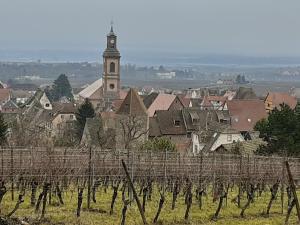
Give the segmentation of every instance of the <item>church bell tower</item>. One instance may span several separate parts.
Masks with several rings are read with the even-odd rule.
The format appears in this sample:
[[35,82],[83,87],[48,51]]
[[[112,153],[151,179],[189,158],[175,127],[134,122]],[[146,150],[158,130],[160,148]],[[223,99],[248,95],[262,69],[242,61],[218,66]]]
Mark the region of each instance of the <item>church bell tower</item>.
[[117,37],[114,32],[113,29],[113,25],[111,25],[111,29],[107,36],[107,46],[104,52],[103,53],[103,93],[105,100],[109,102],[116,99],[119,99],[120,87],[120,57],[121,59],[120,53],[117,48]]

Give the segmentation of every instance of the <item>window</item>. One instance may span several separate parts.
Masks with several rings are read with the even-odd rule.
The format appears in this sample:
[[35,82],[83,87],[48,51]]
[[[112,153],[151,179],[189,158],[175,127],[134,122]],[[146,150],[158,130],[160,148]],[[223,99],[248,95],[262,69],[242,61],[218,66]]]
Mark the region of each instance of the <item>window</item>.
[[64,119],[64,115],[61,115],[61,119]]
[[232,141],[232,136],[233,135],[229,134],[227,136],[227,141],[230,142]]
[[109,85],[110,89],[114,89],[115,87],[115,85],[113,84],[111,84]]
[[74,117],[74,115],[70,115],[70,119],[73,119]]
[[46,102],[45,107],[49,107],[50,105],[51,104],[47,103]]
[[112,62],[110,64],[110,72],[113,73],[115,72],[115,64],[116,63]]
[[178,120],[174,120],[174,125],[176,126],[180,126],[180,121]]

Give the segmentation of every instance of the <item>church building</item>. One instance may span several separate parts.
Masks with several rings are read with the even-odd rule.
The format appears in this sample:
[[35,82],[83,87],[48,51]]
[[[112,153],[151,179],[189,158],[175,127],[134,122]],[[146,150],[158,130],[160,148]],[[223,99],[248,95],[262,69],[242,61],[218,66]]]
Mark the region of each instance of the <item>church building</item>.
[[86,99],[89,99],[93,105],[97,109],[104,109],[110,107],[113,101],[123,99],[125,98],[127,93],[124,93],[124,91],[121,91],[120,76],[120,57],[121,59],[120,53],[117,48],[117,37],[113,30],[113,26],[112,25],[110,31],[107,36],[107,43],[105,51],[103,53],[103,69],[102,78],[96,81],[88,86],[79,93],[79,101],[82,102]]

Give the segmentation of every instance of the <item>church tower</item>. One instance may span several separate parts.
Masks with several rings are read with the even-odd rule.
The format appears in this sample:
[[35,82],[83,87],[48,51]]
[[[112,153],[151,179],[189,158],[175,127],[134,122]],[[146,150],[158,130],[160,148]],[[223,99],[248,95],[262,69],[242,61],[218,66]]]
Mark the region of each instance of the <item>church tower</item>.
[[120,87],[120,54],[117,48],[117,37],[114,32],[113,30],[113,26],[111,24],[111,29],[108,35],[107,36],[107,46],[103,54],[103,92],[104,98],[106,102],[111,102],[112,100],[119,99]]

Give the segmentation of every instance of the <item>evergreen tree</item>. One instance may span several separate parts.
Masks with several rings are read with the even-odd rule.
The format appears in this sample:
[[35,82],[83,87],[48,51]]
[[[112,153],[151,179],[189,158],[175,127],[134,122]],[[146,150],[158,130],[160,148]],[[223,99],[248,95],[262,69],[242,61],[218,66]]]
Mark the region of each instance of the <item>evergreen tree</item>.
[[259,121],[255,126],[255,130],[257,130],[260,132],[260,136],[264,138],[264,140],[268,142],[268,146],[263,146],[259,149],[259,153],[264,154],[272,154],[292,156],[300,156],[300,118],[295,110],[293,110],[286,104],[280,105],[280,109],[276,108],[270,112],[268,119]]
[[2,146],[6,144],[7,140],[8,126],[3,117],[3,115],[0,111],[0,146]]
[[89,100],[87,99],[85,99],[84,103],[80,106],[77,113],[76,112],[76,117],[77,123],[76,121],[77,133],[78,137],[81,138],[86,122],[87,117],[88,118],[92,118],[95,117],[95,112],[93,106]]
[[72,101],[74,98],[73,94],[72,93],[72,88],[69,82],[68,78],[65,74],[61,74],[54,82],[53,87],[50,92],[50,97],[51,95],[52,100],[57,101],[61,98],[63,97],[67,97],[68,99]]

